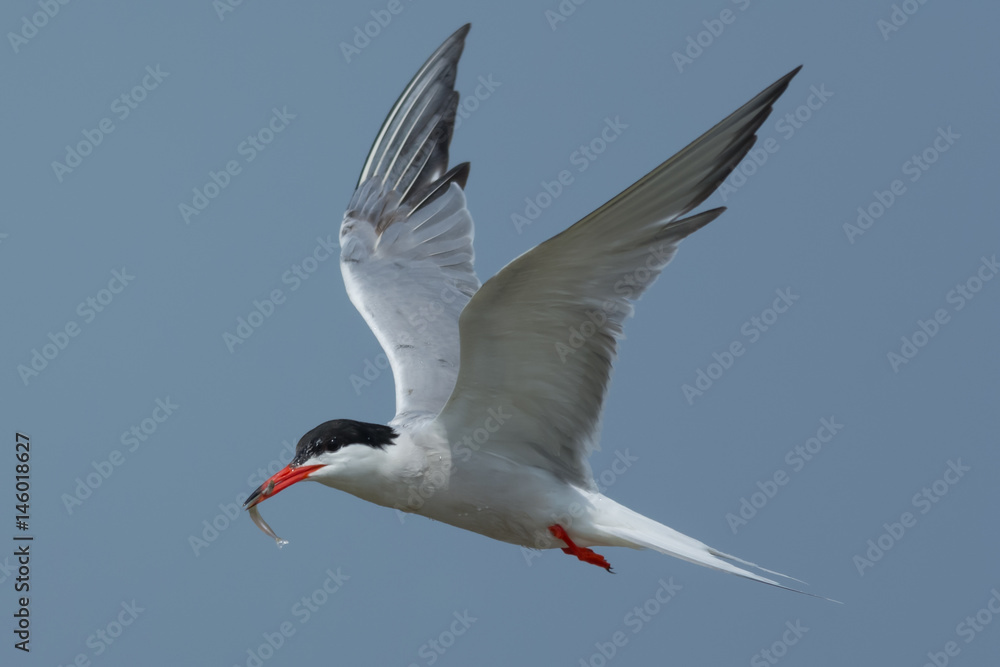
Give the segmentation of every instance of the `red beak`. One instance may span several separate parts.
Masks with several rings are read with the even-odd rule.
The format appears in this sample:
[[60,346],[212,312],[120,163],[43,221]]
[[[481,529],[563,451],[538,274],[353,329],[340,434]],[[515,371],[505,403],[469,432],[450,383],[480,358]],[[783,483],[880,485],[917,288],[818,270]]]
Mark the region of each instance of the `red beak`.
[[243,505],[247,509],[278,493],[282,490],[308,477],[311,472],[323,467],[322,465],[308,465],[293,467],[289,465],[276,473],[250,495]]

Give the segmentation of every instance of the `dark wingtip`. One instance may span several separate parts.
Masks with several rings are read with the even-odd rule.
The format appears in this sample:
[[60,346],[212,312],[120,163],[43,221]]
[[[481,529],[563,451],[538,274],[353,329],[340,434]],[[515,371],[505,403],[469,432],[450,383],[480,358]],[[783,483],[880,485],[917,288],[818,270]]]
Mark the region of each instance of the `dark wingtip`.
[[460,49],[464,49],[464,42],[471,28],[471,23],[466,23],[456,30],[447,38],[444,41],[439,49],[444,49],[456,43],[460,44]]
[[772,91],[775,100],[783,93],[790,83],[792,79],[796,76],[803,67],[803,65],[799,65],[778,80],[763,92]]
[[450,180],[456,183],[464,190],[466,186],[466,184],[470,171],[470,162],[464,162],[455,166],[452,170],[453,173]]
[[[386,136],[387,131],[399,114],[406,115],[410,110],[403,108],[408,99],[412,102],[420,91],[415,89],[420,83],[429,84],[435,81],[453,91],[458,63],[464,50],[466,36],[471,28],[471,24],[467,23],[454,32],[439,45],[413,76],[396,101],[383,123],[372,145],[358,179],[357,187],[374,175],[388,152],[397,153],[404,150],[415,150],[419,148],[396,142],[393,136]],[[438,109],[446,116],[453,115],[454,109],[449,110],[445,107],[449,104],[457,107],[457,93],[454,102],[450,99]],[[451,127],[447,128],[444,142],[445,158],[450,137]],[[446,126],[453,123],[453,118],[446,118]],[[432,107],[427,113],[431,114],[436,110]]]
[[465,40],[471,28],[471,23],[466,23],[455,31],[444,40],[437,50],[443,51],[454,47],[457,43],[459,50],[459,55],[464,48]]
[[451,183],[457,183],[464,191],[469,174],[470,168],[470,162],[463,162],[454,167],[436,181],[428,185],[424,190],[413,193],[408,199],[414,203],[409,216],[432,202],[446,191]]
[[793,79],[799,72],[804,65],[799,65],[776,81],[759,95],[759,97],[769,94],[774,101],[783,93]]

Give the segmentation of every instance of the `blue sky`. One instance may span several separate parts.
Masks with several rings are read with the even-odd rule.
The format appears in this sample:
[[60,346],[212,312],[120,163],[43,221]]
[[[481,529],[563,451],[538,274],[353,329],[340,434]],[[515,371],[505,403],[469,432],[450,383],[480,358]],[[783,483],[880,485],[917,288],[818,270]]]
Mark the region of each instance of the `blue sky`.
[[[993,191],[999,94],[988,67],[998,59],[995,3],[842,2],[513,2],[473,8],[461,2],[71,3],[17,1],[0,9],[3,30],[5,214],[0,224],[3,333],[1,497],[6,498],[0,576],[4,664],[389,665],[699,665],[984,664],[1000,649],[997,406],[1000,235]],[[261,507],[266,520],[291,544],[280,551],[236,507],[309,428],[334,417],[385,423],[393,414],[392,380],[377,343],[345,295],[336,260],[337,228],[371,141],[401,88],[438,43],[467,20],[473,22],[457,83],[464,100],[451,160],[473,163],[466,194],[477,226],[477,270],[482,279],[603,203],[793,67],[805,64],[761,130],[758,149],[706,204],[730,209],[687,241],[629,322],[604,415],[603,448],[591,460],[600,485],[615,499],[717,548],[808,581],[812,592],[846,602],[841,606],[748,582],[650,552],[604,549],[615,577],[556,552],[535,553],[373,505],[316,484],[297,486]],[[29,655],[15,649],[16,577],[13,536],[31,536]],[[16,433],[30,437],[29,529],[15,528]],[[573,178],[526,226],[516,220],[565,169]],[[610,122],[620,130],[599,154],[584,151]]]

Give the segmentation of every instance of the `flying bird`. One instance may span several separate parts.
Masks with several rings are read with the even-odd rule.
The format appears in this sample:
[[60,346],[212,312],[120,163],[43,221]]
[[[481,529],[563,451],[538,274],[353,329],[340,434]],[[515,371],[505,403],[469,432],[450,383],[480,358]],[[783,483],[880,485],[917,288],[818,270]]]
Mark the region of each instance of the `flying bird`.
[[396,416],[385,426],[339,418],[319,425],[300,438],[292,461],[252,493],[244,505],[262,529],[276,537],[260,518],[256,505],[301,480],[316,481],[386,507],[407,511],[508,543],[541,549],[557,549],[610,571],[610,563],[590,547],[649,549],[782,588],[789,588],[748,568],[786,577],[719,551],[620,504],[599,493],[587,458],[599,445],[601,412],[625,319],[633,314],[634,304],[672,258],[680,241],[717,218],[726,209],[716,208],[683,218],[722,183],[757,141],[755,135],[799,68],[794,69],[627,189],[561,233],[516,258],[483,285],[474,271],[473,224],[464,193],[470,163],[449,166],[449,151],[459,96],[453,87],[469,24],[447,38],[412,78],[388,114],[367,157],[340,228],[341,268],[348,295],[383,347],[395,379]]

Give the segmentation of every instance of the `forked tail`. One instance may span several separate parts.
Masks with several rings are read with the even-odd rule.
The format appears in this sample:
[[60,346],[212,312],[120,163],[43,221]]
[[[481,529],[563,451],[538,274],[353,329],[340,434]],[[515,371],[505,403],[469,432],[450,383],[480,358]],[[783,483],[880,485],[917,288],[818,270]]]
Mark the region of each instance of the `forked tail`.
[[801,580],[768,569],[714,549],[701,542],[616,503],[617,507],[609,508],[611,515],[603,525],[598,524],[599,529],[608,536],[620,540],[617,545],[650,549],[697,564],[798,593],[842,604],[838,601],[793,588],[734,564],[735,563],[804,584]]

